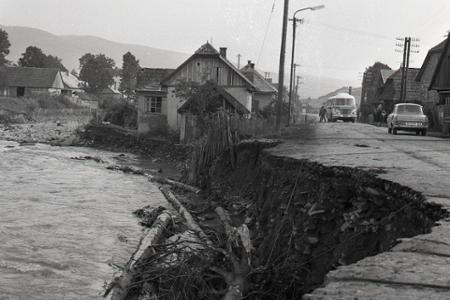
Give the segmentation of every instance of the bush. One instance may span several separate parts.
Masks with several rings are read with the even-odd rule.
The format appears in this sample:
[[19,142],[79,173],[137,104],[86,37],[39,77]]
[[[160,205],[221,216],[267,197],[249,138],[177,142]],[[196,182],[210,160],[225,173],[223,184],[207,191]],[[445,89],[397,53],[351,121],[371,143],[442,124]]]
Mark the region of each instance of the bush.
[[109,122],[116,125],[124,127],[133,128],[137,128],[137,111],[136,107],[130,104],[126,103],[120,103],[112,105],[106,108],[105,112],[105,116],[103,121]]

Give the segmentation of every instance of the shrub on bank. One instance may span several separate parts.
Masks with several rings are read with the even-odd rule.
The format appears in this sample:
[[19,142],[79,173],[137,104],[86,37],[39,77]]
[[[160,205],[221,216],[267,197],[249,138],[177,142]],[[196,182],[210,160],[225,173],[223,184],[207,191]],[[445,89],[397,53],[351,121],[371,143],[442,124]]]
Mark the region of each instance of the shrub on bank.
[[137,128],[137,110],[135,106],[127,103],[118,103],[107,106],[105,112],[105,116],[103,121],[109,122],[116,125],[128,128]]

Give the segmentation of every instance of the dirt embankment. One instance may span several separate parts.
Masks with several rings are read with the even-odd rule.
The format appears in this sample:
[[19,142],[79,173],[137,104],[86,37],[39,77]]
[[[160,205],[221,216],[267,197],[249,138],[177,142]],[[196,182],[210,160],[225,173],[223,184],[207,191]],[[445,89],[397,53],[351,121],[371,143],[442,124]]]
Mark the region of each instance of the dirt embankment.
[[35,98],[24,98],[0,97],[0,139],[12,140],[21,143],[46,143],[56,145],[70,145],[78,143],[75,134],[78,128],[88,123],[93,117],[92,113],[89,109],[81,107],[73,103],[68,99],[62,96],[46,96],[42,95]]
[[177,144],[175,142],[165,139],[159,139],[139,134],[134,130],[129,130],[119,126],[94,123],[89,123],[76,133],[79,139],[78,145],[94,147],[110,151],[121,152],[127,152],[142,155],[148,158],[151,158],[153,162],[161,162],[174,168],[181,172],[184,167],[189,154],[190,148],[186,146]]
[[[253,247],[249,260],[250,268],[245,277],[245,289],[243,293],[246,299],[300,299],[303,294],[320,285],[327,272],[340,265],[352,263],[363,258],[390,249],[400,237],[408,237],[429,232],[436,221],[446,216],[446,212],[438,206],[426,202],[421,194],[401,185],[377,178],[375,174],[356,169],[341,167],[326,167],[313,162],[271,156],[263,151],[267,144],[255,141],[240,143],[235,150],[235,163],[231,163],[228,154],[216,161],[209,171],[208,185],[204,200],[189,201],[185,197],[184,202],[197,221],[218,247],[224,247],[224,230],[213,210],[219,205],[228,211],[233,226],[238,227],[244,223],[248,226]],[[225,259],[218,257],[191,268],[194,273],[189,278],[204,276],[201,281],[204,286],[214,287],[216,291],[197,290],[193,286],[189,295],[196,295],[197,299],[220,299],[221,295],[217,291],[225,286],[221,281],[211,275],[211,270],[218,266],[222,268],[230,268]],[[171,274],[160,274],[157,284],[171,285]],[[182,283],[176,282],[181,287]]]

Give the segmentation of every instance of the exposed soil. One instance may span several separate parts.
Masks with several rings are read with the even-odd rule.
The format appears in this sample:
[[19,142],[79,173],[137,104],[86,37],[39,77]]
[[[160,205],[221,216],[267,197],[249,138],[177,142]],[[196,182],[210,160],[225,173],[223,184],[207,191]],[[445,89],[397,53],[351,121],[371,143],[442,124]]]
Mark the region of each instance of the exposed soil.
[[[246,288],[244,292],[246,299],[300,299],[302,295],[322,284],[325,274],[339,265],[352,263],[361,259],[387,250],[394,246],[398,238],[409,237],[429,232],[439,219],[446,217],[447,213],[437,205],[427,203],[421,194],[401,185],[377,178],[375,173],[344,167],[326,167],[317,163],[272,156],[262,150],[270,144],[253,141],[239,144],[235,152],[235,170],[232,166],[228,154],[216,161],[209,171],[208,186],[202,198],[197,199],[192,194],[181,194],[180,198],[195,217],[197,221],[218,247],[225,247],[223,226],[214,211],[217,206],[224,207],[231,215],[232,225],[237,226],[245,223],[249,228],[254,249],[251,254],[251,269],[246,278]],[[188,272],[189,282],[196,282],[197,286],[192,287],[187,294],[198,299],[220,299],[223,294],[214,290],[196,289],[200,285],[220,290],[227,286],[211,273],[211,267],[230,268],[224,257],[216,255],[214,260],[194,259],[191,268],[184,266],[183,272]],[[161,273],[156,282],[166,287],[172,283],[174,289],[187,289],[181,275],[172,281],[174,273]],[[159,299],[170,299],[163,296]]]

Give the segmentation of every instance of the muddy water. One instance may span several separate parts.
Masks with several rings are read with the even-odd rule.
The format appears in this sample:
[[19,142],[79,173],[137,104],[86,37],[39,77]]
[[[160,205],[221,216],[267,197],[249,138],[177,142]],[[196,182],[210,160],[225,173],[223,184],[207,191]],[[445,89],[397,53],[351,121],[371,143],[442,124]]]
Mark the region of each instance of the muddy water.
[[117,270],[113,265],[123,265],[130,256],[138,241],[141,230],[131,212],[136,209],[149,204],[159,205],[164,201],[157,188],[142,177],[106,170],[103,165],[90,161],[75,161],[69,157],[87,155],[100,157],[106,160],[110,160],[113,154],[80,148],[62,148],[43,145],[20,146],[12,142],[0,141],[0,299],[100,299],[104,282],[110,280]]

